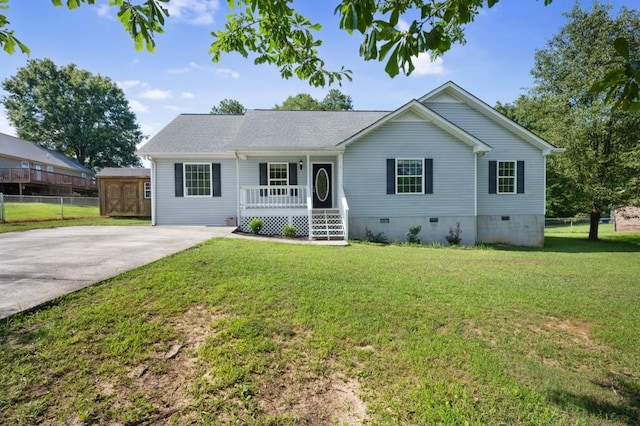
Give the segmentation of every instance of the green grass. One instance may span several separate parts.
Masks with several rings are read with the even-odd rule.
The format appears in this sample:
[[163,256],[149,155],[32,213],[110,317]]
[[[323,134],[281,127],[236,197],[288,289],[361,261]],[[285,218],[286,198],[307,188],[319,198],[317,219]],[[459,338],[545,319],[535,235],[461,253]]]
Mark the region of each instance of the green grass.
[[[329,424],[339,408],[332,407],[328,400],[349,392],[335,392],[350,382],[366,405],[369,424],[492,424],[627,425],[640,423],[640,285],[640,234],[613,235],[602,229],[602,242],[588,242],[582,232],[568,233],[559,228],[550,231],[546,247],[540,250],[508,247],[452,248],[357,244],[348,247],[302,246],[232,239],[216,239],[68,296],[42,310],[12,318],[0,328],[0,424],[79,423],[270,424]],[[179,348],[178,356],[166,358],[171,349]]]
[[9,202],[4,204],[6,222],[37,221],[63,219],[100,217],[99,206],[81,206],[66,204],[62,206],[60,204],[38,203],[17,203]]
[[56,227],[71,226],[137,226],[150,225],[150,220],[145,218],[127,218],[95,217],[93,218],[81,218],[58,220],[48,220],[32,221],[12,222],[0,224],[0,233],[11,232],[26,231],[34,229],[52,228]]

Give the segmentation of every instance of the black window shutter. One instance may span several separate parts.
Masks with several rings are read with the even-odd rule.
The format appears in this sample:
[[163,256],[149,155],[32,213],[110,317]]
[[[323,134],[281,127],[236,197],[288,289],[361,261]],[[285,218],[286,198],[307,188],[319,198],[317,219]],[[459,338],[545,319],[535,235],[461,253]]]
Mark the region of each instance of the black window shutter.
[[298,179],[297,172],[297,164],[293,162],[292,162],[287,166],[289,166],[288,175],[289,173],[288,180],[288,184],[291,185],[297,185],[297,177]]
[[[293,162],[292,162],[288,164],[288,184],[291,185],[297,185],[298,180],[297,171],[297,163]],[[290,195],[293,196],[297,196],[298,194],[298,190],[296,189],[292,189]]]
[[[267,163],[259,163],[259,185],[266,185],[268,184],[267,173]],[[267,195],[267,191],[263,189],[260,190],[260,194],[261,196],[265,196]]]
[[212,163],[212,176],[213,192],[212,197],[221,197],[221,163]]
[[496,194],[497,192],[497,161],[489,161],[489,175],[488,190],[489,194]]
[[424,163],[425,177],[425,194],[433,194],[433,159],[426,158]]
[[387,159],[387,194],[395,194],[396,171],[395,159]]
[[525,191],[525,166],[524,161],[517,161],[517,193],[524,193]]
[[175,197],[184,197],[183,178],[183,163],[174,163],[174,167],[175,175],[174,173],[175,187]]

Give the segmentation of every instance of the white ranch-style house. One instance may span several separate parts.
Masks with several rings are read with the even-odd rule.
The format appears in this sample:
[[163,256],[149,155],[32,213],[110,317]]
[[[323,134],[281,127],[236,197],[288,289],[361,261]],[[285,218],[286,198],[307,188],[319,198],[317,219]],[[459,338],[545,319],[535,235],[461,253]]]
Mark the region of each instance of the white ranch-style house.
[[445,242],[450,230],[460,224],[462,244],[474,244],[480,242],[535,246],[544,245],[546,157],[560,150],[512,121],[451,81],[419,98],[411,101],[394,111],[306,111],[250,110],[241,115],[181,114],[141,148],[137,153],[151,161],[152,224],[221,225],[237,222],[239,228],[246,231],[252,218],[262,218],[265,225],[262,233],[279,234],[287,223],[295,226],[299,235],[315,238],[363,239],[367,232],[382,233],[391,240],[405,240],[410,227],[420,225],[422,242]]

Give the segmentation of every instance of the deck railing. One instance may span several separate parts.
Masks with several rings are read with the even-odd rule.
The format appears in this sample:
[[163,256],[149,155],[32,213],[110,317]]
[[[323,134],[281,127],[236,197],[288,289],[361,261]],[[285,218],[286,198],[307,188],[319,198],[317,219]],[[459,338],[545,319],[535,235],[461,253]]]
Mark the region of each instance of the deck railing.
[[30,168],[0,168],[0,182],[5,183],[32,183],[55,186],[70,186],[74,188],[89,189],[97,189],[97,182],[92,179],[41,170]]
[[261,185],[259,186],[241,186],[241,208],[246,209],[259,208],[263,209],[276,208],[307,208],[307,185],[271,186]]

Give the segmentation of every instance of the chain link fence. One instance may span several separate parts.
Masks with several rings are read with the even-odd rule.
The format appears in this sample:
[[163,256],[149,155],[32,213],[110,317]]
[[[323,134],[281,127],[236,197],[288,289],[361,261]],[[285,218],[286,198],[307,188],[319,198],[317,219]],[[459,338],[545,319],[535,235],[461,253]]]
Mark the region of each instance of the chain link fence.
[[71,197],[49,196],[8,195],[0,193],[0,223],[12,222],[35,221],[53,220],[94,217],[99,217],[99,197]]

